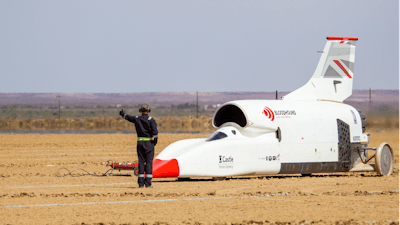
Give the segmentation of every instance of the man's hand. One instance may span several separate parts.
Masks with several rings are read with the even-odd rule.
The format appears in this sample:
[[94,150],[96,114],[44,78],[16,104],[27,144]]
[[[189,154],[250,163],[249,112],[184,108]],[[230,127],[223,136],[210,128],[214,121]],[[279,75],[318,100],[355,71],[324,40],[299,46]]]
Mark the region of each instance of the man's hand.
[[157,137],[153,139],[153,143],[155,147],[156,146],[158,139]]
[[121,111],[119,113],[120,116],[124,117],[125,115],[124,111],[123,110],[122,108]]

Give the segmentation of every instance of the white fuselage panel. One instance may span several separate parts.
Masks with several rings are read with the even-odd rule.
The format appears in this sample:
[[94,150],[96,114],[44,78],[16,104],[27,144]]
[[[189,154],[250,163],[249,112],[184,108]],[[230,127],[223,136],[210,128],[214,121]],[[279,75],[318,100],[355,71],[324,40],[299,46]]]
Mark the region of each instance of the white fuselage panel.
[[[157,158],[163,160],[177,159],[179,165],[179,177],[202,176],[225,176],[259,174],[278,174],[282,163],[338,162],[338,132],[337,123],[338,119],[348,124],[350,128],[350,136],[352,141],[357,142],[362,135],[361,119],[357,110],[347,104],[324,101],[299,101],[277,100],[244,100],[224,103],[239,106],[245,114],[247,121],[246,127],[223,125],[215,132],[223,132],[227,137],[210,141],[203,139],[191,139],[176,142],[164,149]],[[266,107],[273,112],[273,119],[263,111]],[[277,133],[278,127],[280,131],[280,142]]]

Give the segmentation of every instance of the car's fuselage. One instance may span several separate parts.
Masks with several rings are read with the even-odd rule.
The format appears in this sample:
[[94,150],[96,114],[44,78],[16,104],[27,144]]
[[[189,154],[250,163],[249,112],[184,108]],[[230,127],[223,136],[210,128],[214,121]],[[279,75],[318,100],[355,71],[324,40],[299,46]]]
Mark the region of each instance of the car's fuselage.
[[341,150],[340,131],[343,127],[338,124],[343,123],[348,126],[348,136],[345,142],[349,145],[368,141],[368,136],[362,133],[362,123],[359,112],[351,106],[343,103],[327,101],[300,101],[278,100],[241,100],[226,103],[219,108],[214,117],[213,124],[219,129],[208,139],[192,139],[179,141],[170,145],[161,152],[155,160],[155,170],[154,177],[169,177],[168,173],[161,173],[163,163],[173,160],[178,167],[174,167],[175,172],[174,176],[185,177],[204,176],[221,177],[239,175],[255,175],[259,174],[268,175],[283,173],[299,173],[348,171],[350,158],[349,151],[350,145]]

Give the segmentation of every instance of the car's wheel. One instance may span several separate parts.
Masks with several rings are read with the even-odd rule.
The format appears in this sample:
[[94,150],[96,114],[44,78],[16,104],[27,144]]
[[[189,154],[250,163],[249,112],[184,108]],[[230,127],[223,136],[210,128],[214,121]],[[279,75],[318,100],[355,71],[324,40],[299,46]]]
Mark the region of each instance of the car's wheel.
[[380,145],[376,151],[375,162],[375,169],[378,173],[380,175],[384,176],[388,176],[392,174],[394,166],[394,157],[393,152],[390,146],[385,142]]

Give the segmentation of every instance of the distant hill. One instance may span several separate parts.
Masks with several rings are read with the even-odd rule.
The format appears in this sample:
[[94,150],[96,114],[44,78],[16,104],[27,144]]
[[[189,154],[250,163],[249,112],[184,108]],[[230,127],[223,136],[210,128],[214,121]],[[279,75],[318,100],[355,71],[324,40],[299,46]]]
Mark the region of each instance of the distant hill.
[[[54,104],[58,102],[56,96],[61,94],[61,102],[66,105],[83,104],[108,104],[112,105],[119,104],[134,104],[147,103],[151,105],[155,104],[160,105],[170,106],[171,104],[192,103],[196,102],[196,92],[150,92],[148,93],[93,93],[89,94],[81,93],[0,93],[0,105],[21,104]],[[198,98],[200,105],[209,104],[220,104],[231,100],[254,99],[275,99],[275,92],[198,92]],[[398,104],[399,100],[399,90],[372,90],[372,103]],[[369,90],[353,90],[353,95],[345,102],[354,103],[364,103],[369,102]],[[279,97],[286,95],[289,92],[280,92]]]
[[[76,93],[0,93],[0,118],[23,118],[28,119],[51,118],[58,118],[59,114],[61,118],[83,118],[106,117],[116,117],[121,108],[129,113],[133,113],[137,112],[137,107],[142,103],[148,103],[152,109],[152,115],[158,117],[206,116],[211,117],[220,104],[233,100],[256,99],[268,99],[272,100],[276,98],[276,92],[202,92],[198,93],[199,109],[196,108],[196,104],[197,92],[162,92],[156,93],[152,92],[150,93],[133,93],[129,94],[115,93],[96,93],[92,94]],[[350,98],[344,102],[362,111],[368,116],[381,117],[398,117],[399,111],[399,90],[376,90],[372,91],[372,102],[369,102],[369,90],[355,90]],[[61,95],[61,100],[60,109],[58,106],[57,95]],[[278,96],[280,97],[285,95],[289,92],[281,92]]]

